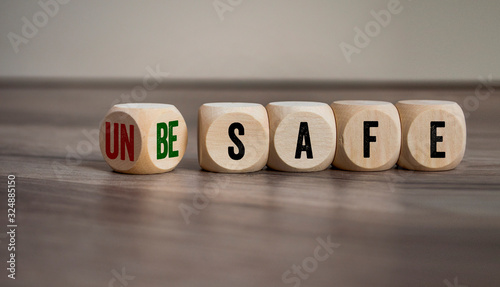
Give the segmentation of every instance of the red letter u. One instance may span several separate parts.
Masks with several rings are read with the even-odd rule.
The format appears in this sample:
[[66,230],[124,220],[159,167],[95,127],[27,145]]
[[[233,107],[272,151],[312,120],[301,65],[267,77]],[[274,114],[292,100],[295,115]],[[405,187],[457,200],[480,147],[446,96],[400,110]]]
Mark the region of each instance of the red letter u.
[[119,138],[119,134],[118,123],[114,123],[114,150],[115,151],[111,152],[111,147],[110,132],[111,134],[110,127],[110,122],[106,122],[106,143],[105,141],[106,149],[106,154],[109,159],[116,159],[118,155],[119,149],[119,144],[118,140]]

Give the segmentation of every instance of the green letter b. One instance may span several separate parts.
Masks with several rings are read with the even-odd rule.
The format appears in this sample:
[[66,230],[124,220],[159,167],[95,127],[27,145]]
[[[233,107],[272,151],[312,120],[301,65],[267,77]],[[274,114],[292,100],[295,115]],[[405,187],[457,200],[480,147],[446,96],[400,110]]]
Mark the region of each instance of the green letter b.
[[[168,136],[167,128],[167,124],[163,122],[159,123],[157,123],[157,158],[158,160],[166,158],[168,151],[167,134]],[[163,151],[162,153],[162,145],[164,146]],[[162,134],[162,129],[163,131],[163,137]]]

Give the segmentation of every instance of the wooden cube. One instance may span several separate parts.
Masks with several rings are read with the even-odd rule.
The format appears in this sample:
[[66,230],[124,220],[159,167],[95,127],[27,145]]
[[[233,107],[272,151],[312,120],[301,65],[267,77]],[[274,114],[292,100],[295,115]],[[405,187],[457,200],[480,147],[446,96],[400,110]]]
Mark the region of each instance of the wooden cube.
[[401,129],[399,115],[396,108],[392,103],[377,101],[337,101],[331,104],[335,116],[337,127],[337,145],[335,158],[333,162],[334,166],[341,169],[353,171],[378,171],[390,169],[395,165],[399,157],[401,145]]
[[268,118],[266,110],[262,105],[253,103],[208,103],[203,105],[199,108],[198,121],[198,153],[199,163],[202,168],[208,171],[216,172],[235,173],[253,172],[261,170],[265,165],[268,159],[269,143],[269,127]]
[[463,111],[457,103],[449,101],[421,100],[407,100],[403,101],[399,101],[396,105],[400,115],[402,130],[402,149],[398,164],[400,166],[407,169],[423,171],[440,171],[453,169],[460,163],[464,156],[466,144],[466,125]]
[[269,159],[267,164],[270,168],[281,171],[298,172],[308,172],[324,170],[330,166],[335,154],[336,134],[336,128],[334,116],[331,107],[325,103],[311,102],[274,102],[267,105],[270,127],[270,146]]
[[100,126],[100,149],[105,160],[113,170],[124,173],[135,174],[150,174],[161,173],[173,170],[181,160],[186,150],[188,134],[187,127],[183,117],[174,105],[165,104],[132,103],[134,104],[119,104],[114,106],[109,110]]

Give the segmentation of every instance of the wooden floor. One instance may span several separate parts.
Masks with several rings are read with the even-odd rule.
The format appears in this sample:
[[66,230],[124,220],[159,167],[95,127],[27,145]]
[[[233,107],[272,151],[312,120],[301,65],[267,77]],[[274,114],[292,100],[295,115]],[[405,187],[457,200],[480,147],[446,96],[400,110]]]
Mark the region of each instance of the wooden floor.
[[[3,178],[0,206],[0,225],[7,226],[7,174],[15,174],[17,187],[17,280],[8,280],[5,267],[0,273],[0,286],[291,286],[300,281],[300,286],[500,286],[500,97],[493,95],[488,99],[477,99],[473,89],[449,90],[443,88],[430,90],[394,89],[269,89],[158,89],[149,93],[142,102],[174,103],[185,116],[189,129],[189,142],[187,154],[176,170],[167,174],[138,176],[113,173],[103,160],[96,142],[96,128],[113,101],[118,102],[122,93],[129,93],[134,86],[117,88],[0,88],[0,174]],[[433,173],[407,171],[398,169],[382,172],[346,172],[332,169],[315,173],[285,173],[267,170],[250,174],[232,175],[203,172],[198,166],[196,148],[197,109],[203,102],[222,101],[246,101],[263,103],[281,100],[312,100],[326,102],[343,99],[391,100],[424,99],[456,100],[462,107],[465,101],[476,100],[478,106],[466,109],[468,134],[467,150],[464,161],[453,171]],[[319,262],[314,258],[319,239],[336,243],[328,257]],[[0,259],[6,267],[7,241],[3,232],[0,236]],[[292,265],[303,266],[298,275],[293,275]],[[124,271],[129,281],[117,277]],[[323,248],[319,254],[327,256]]]

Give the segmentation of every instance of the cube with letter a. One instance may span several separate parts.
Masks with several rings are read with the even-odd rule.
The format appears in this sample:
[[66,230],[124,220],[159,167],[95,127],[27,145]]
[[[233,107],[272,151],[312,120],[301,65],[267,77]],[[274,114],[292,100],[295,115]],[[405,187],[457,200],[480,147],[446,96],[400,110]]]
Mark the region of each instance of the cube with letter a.
[[173,170],[181,160],[185,152],[187,144],[187,126],[180,112],[173,105],[140,103],[138,104],[119,104],[111,108],[102,122],[100,130],[100,146],[103,157],[113,170],[124,173],[137,174],[152,174],[165,172]]
[[268,167],[279,171],[298,172],[308,172],[324,170],[330,166],[335,154],[336,136],[336,126],[334,116],[331,107],[325,103],[313,102],[302,102],[275,102],[268,104],[266,108],[269,114],[270,130],[270,150],[269,154]]

